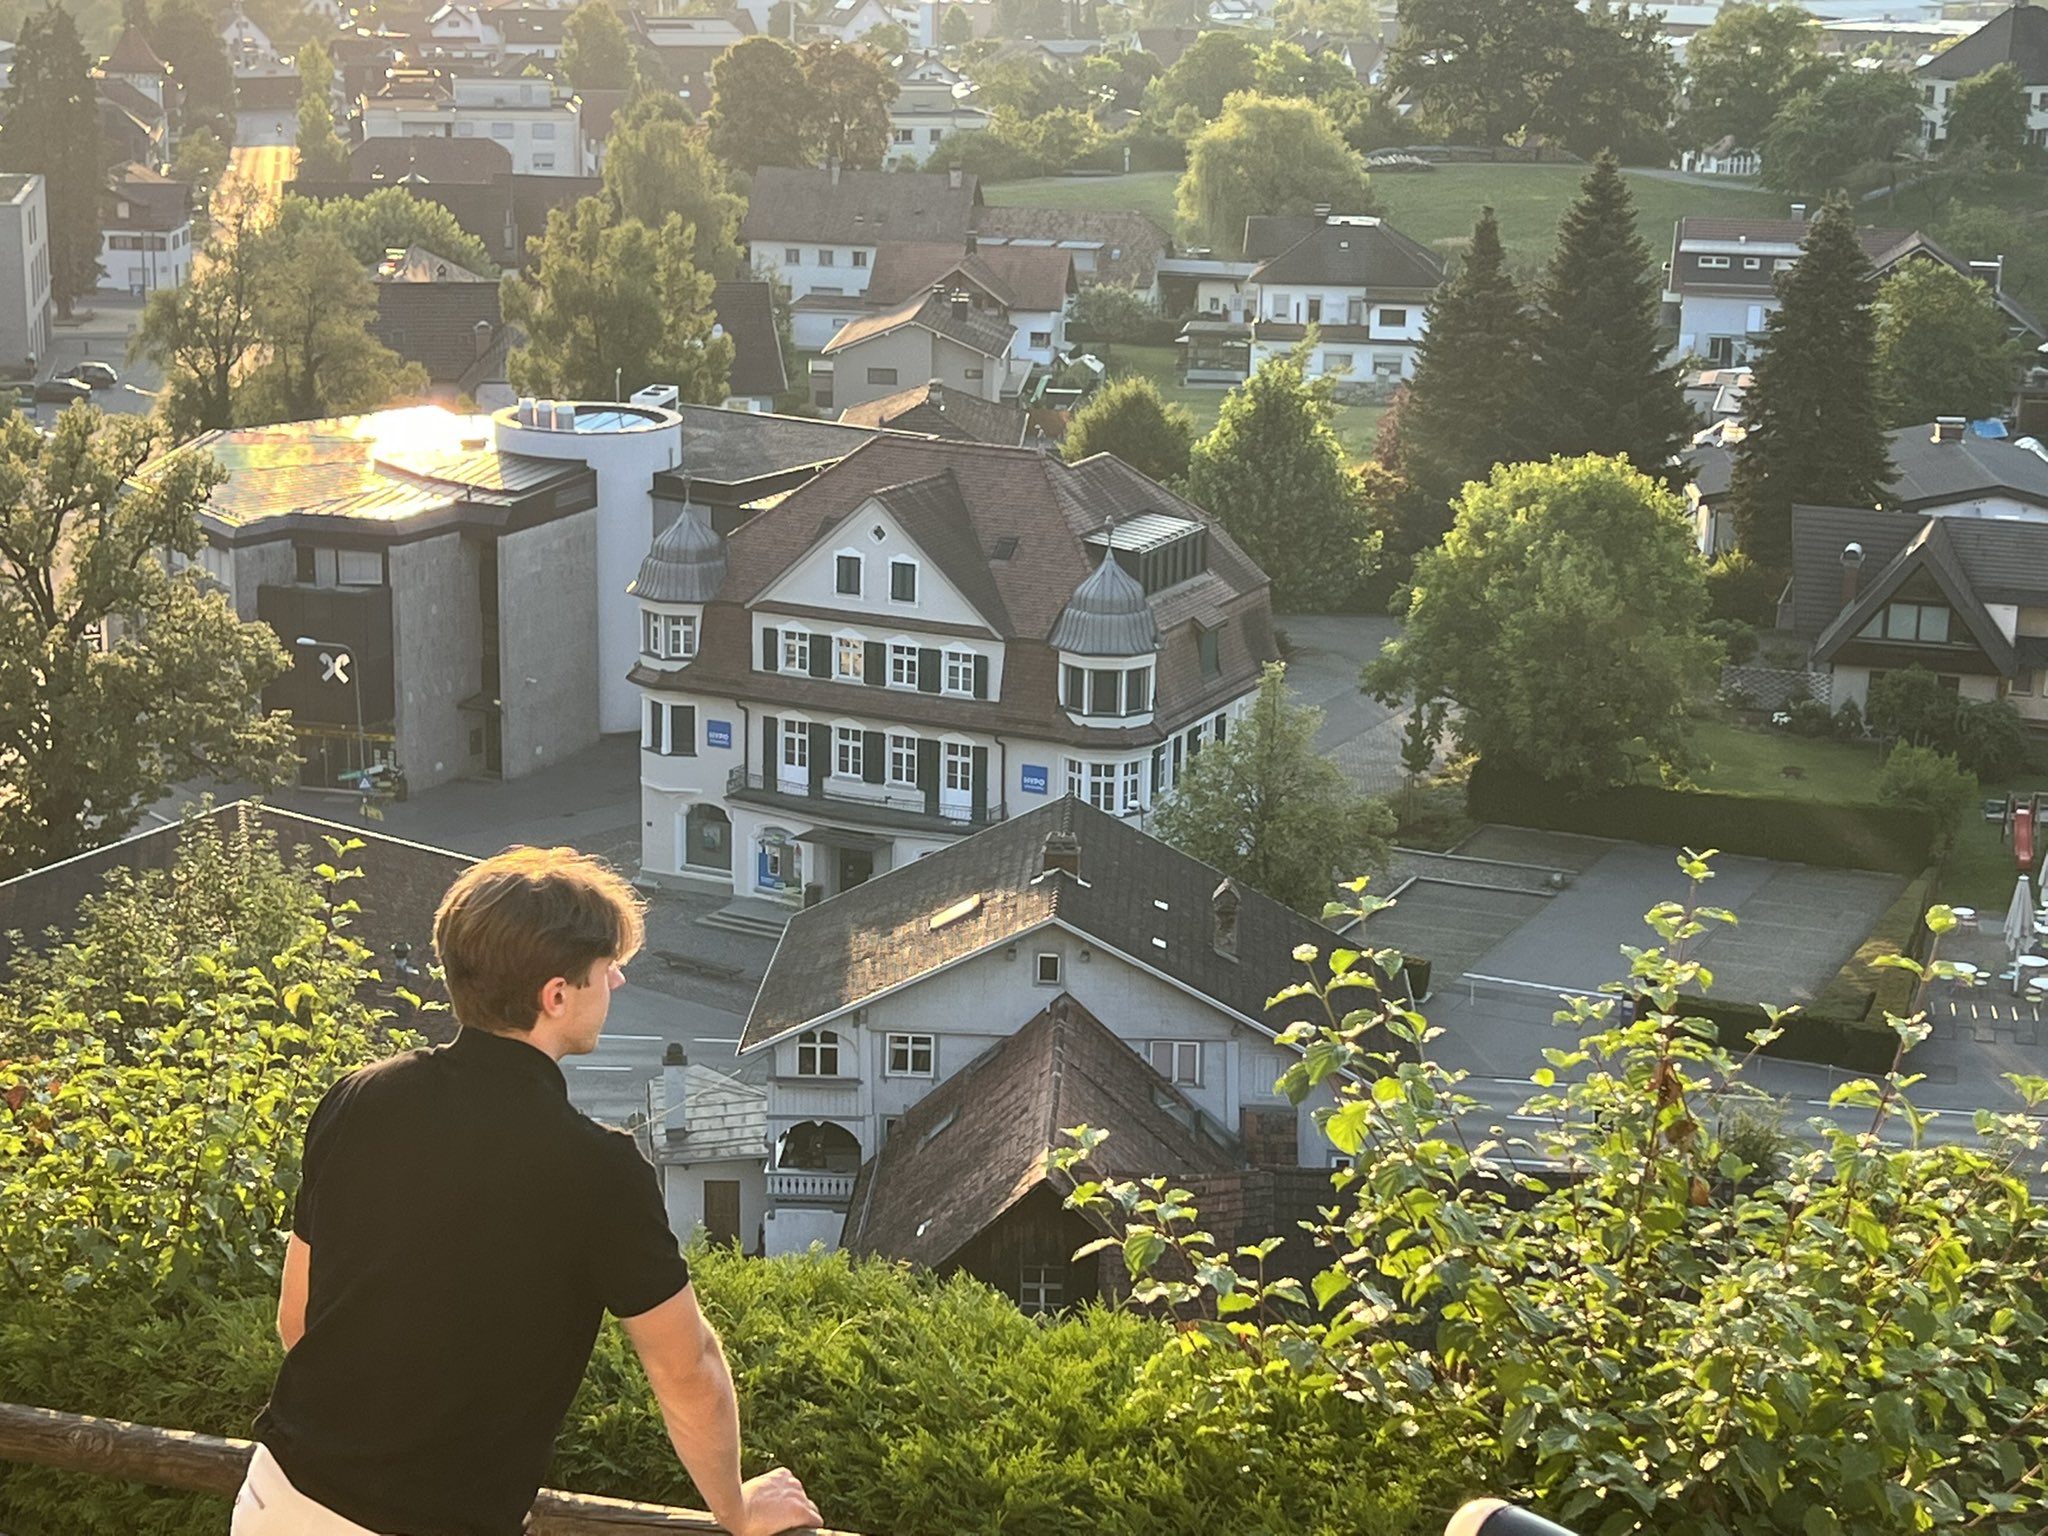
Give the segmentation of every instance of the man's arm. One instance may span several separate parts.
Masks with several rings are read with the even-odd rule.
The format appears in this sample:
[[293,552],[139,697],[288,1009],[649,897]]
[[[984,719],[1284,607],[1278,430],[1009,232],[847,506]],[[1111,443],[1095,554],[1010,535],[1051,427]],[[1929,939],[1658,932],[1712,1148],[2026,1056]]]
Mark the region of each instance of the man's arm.
[[719,1337],[698,1308],[693,1287],[686,1286],[667,1301],[622,1323],[643,1363],[676,1452],[713,1515],[734,1536],[768,1536],[820,1523],[819,1513],[794,1475],[782,1467],[742,1483],[737,1401]]
[[279,1336],[287,1352],[294,1347],[305,1331],[305,1312],[309,1287],[310,1246],[294,1232],[289,1239],[285,1258],[276,1323]]

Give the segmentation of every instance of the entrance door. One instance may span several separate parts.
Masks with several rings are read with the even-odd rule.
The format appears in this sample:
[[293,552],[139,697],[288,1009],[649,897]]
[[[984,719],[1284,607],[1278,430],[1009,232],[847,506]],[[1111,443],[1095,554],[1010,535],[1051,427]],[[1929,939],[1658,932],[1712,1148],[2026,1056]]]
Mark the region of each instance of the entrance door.
[[740,1183],[736,1180],[706,1180],[704,1184],[704,1222],[710,1243],[720,1245],[738,1242],[740,1233]]
[[838,855],[838,889],[842,892],[870,879],[874,872],[873,853],[867,850],[841,849]]

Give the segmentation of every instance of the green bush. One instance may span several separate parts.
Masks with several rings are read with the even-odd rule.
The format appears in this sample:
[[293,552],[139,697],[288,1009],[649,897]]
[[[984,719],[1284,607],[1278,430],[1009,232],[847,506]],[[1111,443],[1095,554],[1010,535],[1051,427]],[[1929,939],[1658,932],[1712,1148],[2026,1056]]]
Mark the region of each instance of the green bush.
[[1776,596],[1784,581],[1739,551],[1730,551],[1715,559],[1707,568],[1706,577],[1712,614],[1716,619],[1736,621],[1750,626],[1774,624]]
[[1977,778],[1959,767],[1955,756],[1932,749],[1901,742],[1888,754],[1876,777],[1876,794],[1882,804],[1919,811],[1936,819],[1947,836],[1977,799]]
[[1759,643],[1754,626],[1742,620],[1716,617],[1702,626],[1704,631],[1723,642],[1728,665],[1740,665],[1753,661],[1759,651]]
[[1938,828],[1924,812],[1873,805],[1834,805],[1811,800],[1732,795],[1631,784],[1582,795],[1484,759],[1475,767],[1467,788],[1468,806],[1474,819],[1672,846],[1724,851],[1829,867],[1867,868],[1915,875],[1930,862]]

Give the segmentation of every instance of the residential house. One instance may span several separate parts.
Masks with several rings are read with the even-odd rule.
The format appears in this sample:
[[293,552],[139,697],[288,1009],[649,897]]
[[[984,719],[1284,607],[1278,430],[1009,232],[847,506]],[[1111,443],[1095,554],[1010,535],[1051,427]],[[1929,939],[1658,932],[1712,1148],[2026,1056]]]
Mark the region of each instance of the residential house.
[[[1292,1106],[1275,1086],[1295,1055],[1275,1037],[1314,1006],[1307,998],[1268,1004],[1298,974],[1298,945],[1326,954],[1344,945],[1335,933],[1069,794],[792,916],[751,1010],[738,1047],[743,1058],[768,1055],[769,1253],[838,1240],[943,1266],[1004,1209],[976,1185],[1007,1172],[1015,1199],[1032,1193],[1012,1139],[1037,1140],[1040,1154],[1061,1126],[1036,1117],[1058,1105],[1105,1104],[1167,1172],[1218,1173],[1252,1162],[1328,1166],[1327,1145],[1306,1106]],[[964,1197],[958,1209],[914,1170],[921,1152],[965,1128],[950,1157]],[[951,1229],[923,1249],[908,1244],[925,1218]],[[921,1106],[952,1088],[935,1113]]]
[[936,380],[949,389],[995,401],[1014,388],[1013,347],[1018,333],[1006,318],[976,308],[966,291],[924,292],[891,309],[851,321],[833,336],[810,366],[810,389],[813,408],[829,412],[898,392],[906,380]]
[[1084,287],[1100,282],[1129,287],[1143,294],[1153,290],[1156,265],[1172,248],[1166,233],[1144,214],[1115,210],[985,205],[978,210],[971,244],[978,254],[1001,248],[1053,248],[1065,251],[1073,260],[1076,283]]
[[575,97],[561,95],[549,80],[522,76],[513,78],[456,78],[421,91],[395,82],[377,95],[360,97],[359,114],[362,139],[413,137],[491,140],[503,146],[510,154],[515,175],[581,177],[591,172]]
[[1030,366],[1051,366],[1066,349],[1066,311],[1078,285],[1071,253],[1053,246],[999,245],[981,249],[978,242],[971,252],[943,243],[889,242],[876,249],[866,297],[875,309],[892,308],[934,291],[965,295],[976,312],[1012,326],[1017,334],[1011,352],[1013,376],[1004,383],[1005,393],[1020,386]]
[[535,60],[551,66],[558,60],[564,45],[568,10],[551,6],[502,5],[490,7],[486,14],[498,37],[498,62],[505,68],[522,68]]
[[19,378],[33,377],[39,362],[49,359],[52,317],[49,250],[49,229],[44,178],[38,174],[0,174],[0,372]]
[[421,364],[429,376],[432,397],[454,405],[465,393],[480,407],[492,407],[469,389],[479,361],[495,351],[506,328],[501,312],[498,283],[420,247],[389,251],[374,273],[377,309],[369,327],[374,336],[404,359]]
[[1378,39],[1364,36],[1337,34],[1306,30],[1293,33],[1282,40],[1301,48],[1313,58],[1330,58],[1342,64],[1356,79],[1360,86],[1369,88],[1379,85],[1383,78],[1387,47]]
[[859,41],[873,30],[899,24],[899,13],[881,0],[833,0],[832,4],[809,26],[809,34],[813,37],[851,43]]
[[670,1226],[680,1241],[739,1245],[748,1253],[758,1253],[766,1210],[767,1090],[703,1064],[690,1062],[681,1044],[667,1046],[661,1072],[647,1083],[647,1109],[635,1135],[658,1173]]
[[467,0],[449,0],[427,18],[426,55],[440,61],[490,64],[502,57],[503,37],[496,24],[495,13]]
[[[1673,356],[1698,356],[1711,368],[1739,366],[1749,362],[1765,332],[1766,318],[1781,306],[1774,280],[1798,262],[1807,232],[1807,205],[1794,203],[1789,220],[1684,217],[1676,222],[1665,296],[1666,309],[1674,314],[1677,338]],[[2016,334],[2042,340],[2048,331],[2003,288],[2000,263],[1963,262],[1924,234],[1905,228],[1860,228],[1858,239],[1880,277],[1911,260],[1934,260],[1987,283]]]
[[1947,135],[1947,120],[1957,86],[2002,64],[2013,66],[2025,90],[2029,111],[2027,122],[2028,142],[2036,146],[2048,145],[2048,9],[2022,1],[1997,14],[1972,33],[1922,62],[1913,74],[1922,87],[1923,138],[1929,143],[1940,143]]
[[1197,26],[1170,26],[1166,27],[1139,27],[1134,32],[1134,46],[1158,60],[1162,71],[1170,69],[1179,58],[1200,36],[1205,29]]
[[175,101],[169,68],[151,46],[139,26],[125,25],[109,55],[101,62],[97,74],[102,81],[121,81],[149,100],[160,112],[169,108]]
[[194,257],[191,208],[192,188],[188,182],[164,175],[143,164],[131,164],[118,168],[111,176],[102,222],[101,290],[141,296],[160,288],[180,286],[191,273]]
[[829,896],[1068,790],[1117,815],[1143,816],[1204,742],[1221,738],[1255,693],[1260,668],[1275,652],[1266,579],[1211,517],[1106,454],[1072,464],[1037,450],[879,434],[779,497],[766,498],[730,533],[691,503],[656,538],[633,586],[641,617],[643,868],[647,879],[727,889],[772,920],[813,896]]
[[794,341],[800,349],[817,350],[864,309],[864,301],[877,248],[887,242],[944,243],[964,252],[982,199],[978,178],[955,171],[939,174],[845,170],[833,165],[821,170],[765,167],[757,172],[740,232],[755,273],[790,285]]
[[726,408],[758,412],[773,412],[776,398],[788,390],[789,384],[775,316],[772,284],[756,281],[725,281],[714,286],[711,305],[717,323],[734,343],[734,356],[723,403]]
[[1373,384],[1387,389],[1412,376],[1427,321],[1427,309],[1446,273],[1441,256],[1376,217],[1330,213],[1306,217],[1255,217],[1247,221],[1246,257],[1255,263],[1247,285],[1256,292],[1250,339],[1250,364],[1253,370],[1271,357],[1286,355],[1314,330],[1308,371],[1349,384]]
[[711,70],[717,59],[736,44],[760,32],[758,21],[745,10],[686,16],[649,15],[636,8],[627,13],[630,22],[661,62],[670,85],[701,118],[711,103]]
[[237,1],[231,14],[221,30],[222,42],[232,64],[239,68],[280,62],[279,54],[269,35],[248,16],[242,4]]
[[966,75],[931,54],[910,53],[897,60],[894,71],[899,93],[889,107],[891,137],[890,166],[910,167],[929,155],[947,138],[959,132],[986,131],[993,120],[990,112],[963,99],[968,83]]
[[124,79],[104,78],[95,81],[95,103],[100,121],[102,157],[109,169],[132,163],[161,169],[167,162],[168,118],[166,111]]
[[842,410],[839,420],[843,423],[927,434],[934,437],[1019,447],[1032,439],[1030,414],[1016,405],[947,390],[938,382],[928,382]]

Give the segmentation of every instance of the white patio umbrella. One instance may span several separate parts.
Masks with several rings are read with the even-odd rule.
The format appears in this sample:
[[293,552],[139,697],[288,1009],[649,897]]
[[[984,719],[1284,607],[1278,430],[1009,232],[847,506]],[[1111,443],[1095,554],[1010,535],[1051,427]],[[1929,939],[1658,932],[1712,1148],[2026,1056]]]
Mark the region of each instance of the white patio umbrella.
[[2029,948],[2033,935],[2033,904],[2028,876],[2023,873],[2018,878],[2003,926],[2004,939],[2013,962],[2014,991],[2017,996],[2022,979],[2018,959]]

